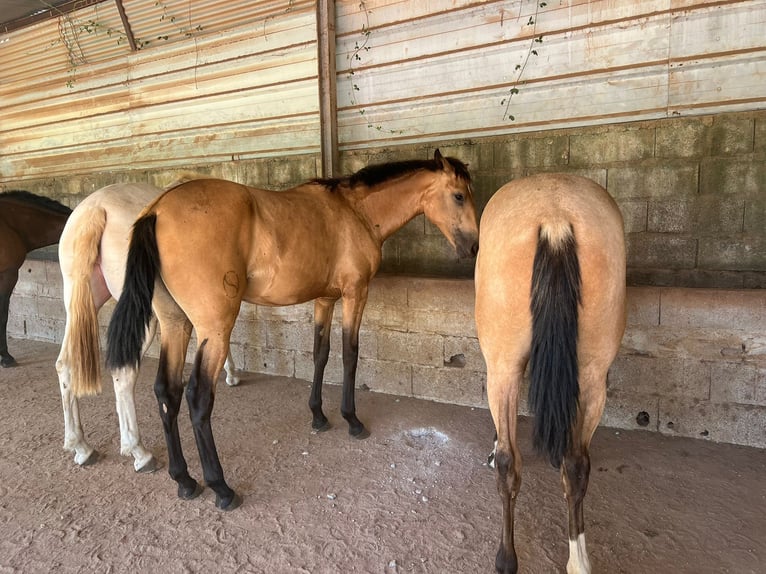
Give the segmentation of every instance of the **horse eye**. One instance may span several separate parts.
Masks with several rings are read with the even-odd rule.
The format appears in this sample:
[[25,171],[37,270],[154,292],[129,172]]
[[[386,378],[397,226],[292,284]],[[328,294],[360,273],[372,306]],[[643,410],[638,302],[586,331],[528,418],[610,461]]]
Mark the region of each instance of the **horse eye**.
[[454,199],[459,203],[463,203],[465,198],[463,194],[459,193],[455,193],[457,194],[454,194]]

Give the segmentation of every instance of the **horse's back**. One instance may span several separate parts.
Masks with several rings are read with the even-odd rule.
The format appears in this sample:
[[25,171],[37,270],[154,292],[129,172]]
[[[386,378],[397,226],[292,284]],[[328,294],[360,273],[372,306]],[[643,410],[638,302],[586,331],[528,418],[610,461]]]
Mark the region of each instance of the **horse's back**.
[[614,358],[625,323],[625,248],[622,216],[615,202],[603,187],[589,179],[569,174],[542,174],[515,180],[500,188],[489,201],[483,213],[480,228],[480,247],[476,269],[476,320],[480,338],[484,334],[483,346],[498,346],[498,353],[514,352],[526,358],[531,337],[530,297],[535,256],[541,234],[550,238],[553,245],[569,236],[574,236],[582,283],[581,290],[580,335],[585,347],[598,349],[597,354]]

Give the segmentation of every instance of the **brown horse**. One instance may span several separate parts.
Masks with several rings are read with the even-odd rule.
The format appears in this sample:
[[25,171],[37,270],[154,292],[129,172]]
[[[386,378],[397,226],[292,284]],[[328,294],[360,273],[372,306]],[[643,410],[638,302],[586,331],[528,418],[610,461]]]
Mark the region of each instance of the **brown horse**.
[[314,180],[283,192],[264,191],[221,180],[193,180],[167,192],[145,210],[134,226],[127,263],[126,283],[108,329],[108,363],[117,368],[137,364],[153,293],[161,332],[160,364],[155,385],[168,448],[169,473],[178,483],[179,497],[192,498],[202,490],[189,475],[178,435],[177,418],[183,390],[182,371],[191,328],[195,327],[199,344],[186,394],[205,481],[216,493],[216,506],[227,510],[236,507],[241,499],[225,482],[213,438],[211,419],[216,379],[224,362],[232,328],[242,300],[262,305],[281,306],[315,300],[314,379],[309,403],[313,416],[313,429],[324,430],[330,425],[322,410],[321,385],[328,357],[332,314],[336,300],[342,299],[343,383],[342,412],[352,436],[363,438],[369,434],[356,416],[354,394],[358,352],[358,335],[370,281],[379,267],[383,241],[421,212],[442,231],[461,257],[476,255],[478,230],[468,171],[459,160],[443,157],[437,150],[433,160],[399,162],[367,167],[347,178]]
[[24,191],[8,191],[0,194],[0,366],[5,367],[16,366],[16,361],[9,353],[7,343],[7,324],[11,294],[18,280],[18,271],[30,251],[57,243],[71,209],[51,199]]
[[[80,420],[78,395],[97,393],[101,387],[98,311],[112,298],[118,299],[122,290],[131,226],[143,208],[164,191],[146,183],[111,184],[93,192],[76,207],[69,218],[59,241],[59,259],[63,282],[66,322],[64,336],[56,365],[60,387],[64,418],[64,449],[74,452],[75,463],[84,466],[97,461],[99,455],[86,441]],[[150,472],[156,468],[156,460],[141,442],[135,408],[135,384],[139,370],[130,366],[112,373],[121,440],[121,454],[133,456],[135,471]],[[228,385],[237,384],[238,380],[233,374],[233,364],[230,357],[226,364]],[[142,354],[151,343],[156,329],[156,319],[152,318]]]
[[516,428],[518,395],[525,369],[529,367],[529,407],[535,416],[534,445],[560,470],[569,513],[569,574],[591,572],[584,537],[583,503],[590,471],[589,445],[605,405],[607,372],[618,351],[625,326],[626,264],[622,217],[616,204],[604,189],[590,180],[575,175],[545,174],[516,180],[503,186],[489,201],[481,218],[480,250],[476,267],[476,318],[478,339],[487,365],[487,397],[497,433],[496,457],[497,482],[503,505],[503,529],[495,568],[502,573],[517,573],[517,560],[513,537],[513,512],[520,486],[522,462],[517,444]]

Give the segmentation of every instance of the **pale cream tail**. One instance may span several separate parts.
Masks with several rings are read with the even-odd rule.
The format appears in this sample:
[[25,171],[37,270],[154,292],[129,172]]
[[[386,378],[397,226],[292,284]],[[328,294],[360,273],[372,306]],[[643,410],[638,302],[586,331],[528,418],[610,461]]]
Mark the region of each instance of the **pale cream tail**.
[[91,288],[92,271],[98,260],[100,243],[106,223],[106,213],[103,209],[95,207],[81,215],[82,226],[73,242],[74,254],[70,278],[72,282],[67,312],[69,324],[68,332],[64,342],[64,354],[71,370],[72,393],[77,397],[101,393],[101,380],[99,342],[99,328],[96,309]]

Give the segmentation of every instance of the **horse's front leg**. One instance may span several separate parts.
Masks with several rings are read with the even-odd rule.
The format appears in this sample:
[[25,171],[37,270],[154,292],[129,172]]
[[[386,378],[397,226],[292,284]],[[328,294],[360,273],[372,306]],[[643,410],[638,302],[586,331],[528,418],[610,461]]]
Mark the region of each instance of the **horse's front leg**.
[[0,367],[12,367],[17,365],[16,360],[9,354],[7,343],[7,325],[11,294],[17,281],[18,275],[18,271],[12,272],[8,272],[0,274]]
[[[213,340],[205,337],[199,346],[186,392],[186,396],[189,407],[190,416],[206,484],[216,493],[216,506],[223,510],[231,510],[237,508],[243,500],[226,483],[216,448],[211,425],[211,418],[215,395],[215,383],[225,361],[229,341]],[[206,334],[200,330],[200,338]]]
[[324,373],[329,358],[331,327],[335,300],[325,299],[317,299],[315,302],[313,358],[314,362],[314,373],[309,404],[313,416],[312,428],[317,431],[327,431],[331,425],[322,410],[322,388]]
[[358,419],[355,410],[355,383],[358,360],[358,336],[363,312],[367,297],[367,290],[366,285],[363,291],[353,296],[343,296],[343,325],[342,334],[343,348],[342,352],[343,358],[343,384],[341,410],[342,415],[349,425],[349,434],[358,439],[363,439],[368,437],[370,433]]

